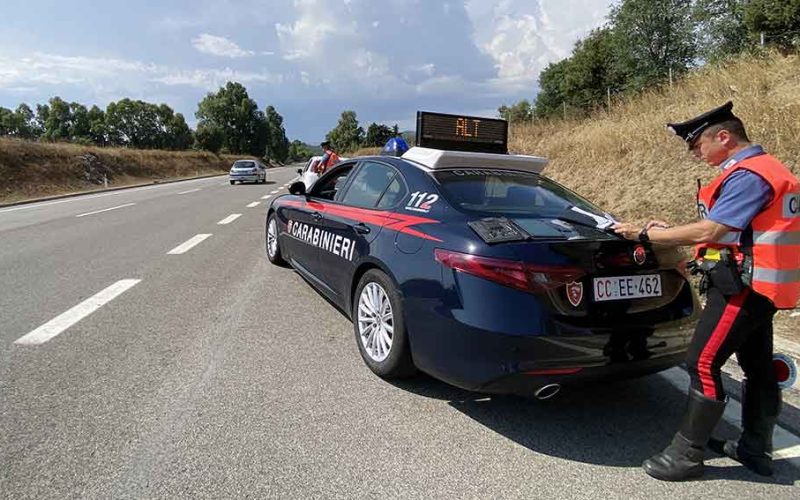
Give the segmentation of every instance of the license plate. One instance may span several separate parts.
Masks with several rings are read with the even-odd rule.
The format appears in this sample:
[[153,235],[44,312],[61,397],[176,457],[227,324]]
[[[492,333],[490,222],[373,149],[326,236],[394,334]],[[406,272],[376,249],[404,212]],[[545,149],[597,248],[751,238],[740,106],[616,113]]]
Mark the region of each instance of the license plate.
[[595,301],[606,301],[654,297],[662,296],[661,277],[658,273],[650,275],[621,276],[613,277],[594,278],[593,283]]

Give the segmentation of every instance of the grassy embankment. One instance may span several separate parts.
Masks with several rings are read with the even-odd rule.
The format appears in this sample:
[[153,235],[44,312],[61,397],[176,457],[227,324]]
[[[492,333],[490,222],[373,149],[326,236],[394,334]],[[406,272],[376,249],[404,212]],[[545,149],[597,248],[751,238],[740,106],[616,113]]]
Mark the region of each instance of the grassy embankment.
[[74,192],[91,191],[102,187],[103,174],[107,175],[109,187],[114,187],[209,174],[223,174],[228,171],[233,161],[242,157],[230,155],[215,155],[210,153],[189,151],[181,152],[116,148],[105,148],[67,144],[41,143],[0,137],[0,203]]
[[651,218],[661,218],[678,223],[696,219],[695,198],[697,177],[706,183],[720,171],[691,157],[682,142],[666,130],[666,122],[682,121],[730,100],[734,101],[734,113],[744,121],[751,140],[764,146],[767,151],[782,160],[795,174],[800,175],[800,57],[776,55],[761,59],[747,57],[730,62],[723,66],[707,67],[693,73],[672,87],[653,90],[631,99],[613,103],[610,112],[600,111],[588,119],[578,121],[560,120],[514,126],[511,131],[510,150],[520,153],[541,155],[551,159],[546,174],[610,211],[620,219],[641,222]]

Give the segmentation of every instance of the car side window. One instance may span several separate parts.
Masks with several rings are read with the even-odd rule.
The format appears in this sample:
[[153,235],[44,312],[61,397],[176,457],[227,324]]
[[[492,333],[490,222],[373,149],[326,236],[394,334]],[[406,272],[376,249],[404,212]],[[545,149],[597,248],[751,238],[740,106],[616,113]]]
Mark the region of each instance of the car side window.
[[313,185],[310,195],[316,198],[320,198],[333,201],[336,197],[338,192],[345,186],[348,176],[354,166],[353,164],[345,165],[340,164],[333,170],[328,173]]
[[379,163],[367,161],[363,163],[361,167],[355,174],[355,176],[341,199],[342,203],[353,206],[367,208],[373,208],[377,206],[379,201],[386,190],[390,185],[396,175],[396,171],[389,166]]
[[397,205],[405,196],[407,191],[404,184],[401,179],[400,174],[396,174],[380,199],[376,208],[391,208]]

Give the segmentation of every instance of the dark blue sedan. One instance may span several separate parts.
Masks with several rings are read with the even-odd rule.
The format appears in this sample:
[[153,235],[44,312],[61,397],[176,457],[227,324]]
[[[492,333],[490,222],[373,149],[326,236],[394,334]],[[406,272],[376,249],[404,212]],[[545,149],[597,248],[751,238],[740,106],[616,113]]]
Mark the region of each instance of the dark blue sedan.
[[554,395],[561,386],[652,373],[671,367],[683,361],[699,306],[686,276],[684,256],[678,250],[623,240],[608,229],[612,217],[582,197],[540,174],[547,161],[537,157],[416,147],[399,157],[382,156],[353,158],[327,171],[307,193],[302,182],[291,185],[289,194],[273,199],[266,218],[266,249],[271,263],[291,266],[352,319],[360,353],[371,371],[384,378],[404,377],[422,371],[461,388],[482,392],[533,395],[542,398]]

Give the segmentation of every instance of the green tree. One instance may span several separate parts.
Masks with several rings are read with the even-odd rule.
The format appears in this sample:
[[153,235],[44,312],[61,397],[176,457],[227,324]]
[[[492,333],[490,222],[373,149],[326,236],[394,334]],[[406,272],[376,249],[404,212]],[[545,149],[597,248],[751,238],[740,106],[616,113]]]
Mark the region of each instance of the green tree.
[[72,118],[72,112],[69,104],[59,97],[55,96],[49,100],[47,116],[44,123],[44,138],[51,140],[71,140]]
[[[222,147],[235,154],[240,154],[244,153],[260,157],[265,151],[269,140],[269,131],[264,114],[259,110],[255,101],[249,97],[244,86],[234,82],[229,82],[216,93],[210,93],[199,103],[196,115],[198,119],[198,130],[202,127],[212,130],[217,129],[222,132],[224,137]],[[198,145],[205,142],[198,140]]]
[[531,121],[533,114],[533,108],[528,100],[521,100],[521,101],[510,106],[503,105],[498,108],[498,112],[501,118],[511,123]]
[[14,115],[13,111],[7,108],[0,107],[0,135],[12,135],[15,127],[14,120]]
[[692,0],[624,0],[612,8],[610,16],[611,25],[614,35],[614,44],[615,62],[618,66],[617,71],[624,76],[627,88],[637,90],[665,80],[671,68],[673,74],[683,73],[689,69],[695,60],[697,49],[692,12]]
[[749,0],[744,7],[744,23],[754,36],[759,36],[763,33],[768,44],[773,45],[786,52],[800,48],[800,0]]
[[186,121],[182,113],[176,113],[169,118],[165,125],[165,132],[167,141],[166,148],[174,150],[185,150],[190,148],[194,141],[193,133]]
[[89,132],[89,137],[93,143],[104,147],[107,143],[107,132],[105,120],[105,112],[96,105],[94,105],[88,110]]
[[288,155],[288,160],[293,162],[304,161],[308,160],[312,156],[312,152],[308,146],[302,142],[298,140],[293,140],[289,146]]
[[212,124],[200,124],[195,133],[195,147],[198,149],[210,151],[216,154],[221,150],[225,141],[225,135],[222,129]]
[[696,23],[696,30],[698,37],[698,53],[707,61],[721,60],[729,56],[738,54],[748,49],[752,44],[752,37],[744,23],[744,16],[747,0],[696,0],[693,9],[693,16]]
[[368,126],[364,142],[364,146],[369,147],[381,147],[385,145],[388,140],[394,137],[393,129],[391,129],[387,126],[382,124],[373,123]]
[[265,118],[268,130],[268,141],[264,157],[269,160],[274,160],[283,163],[285,163],[289,157],[289,151],[290,145],[283,126],[283,118],[271,104],[266,109]]
[[567,70],[570,63],[570,59],[565,59],[558,62],[549,64],[539,75],[539,84],[540,90],[537,95],[534,109],[537,117],[551,116],[557,112],[560,112],[567,99],[564,82]]
[[72,101],[69,105],[70,110],[69,141],[87,144],[93,142],[91,134],[91,124],[88,110],[84,105]]
[[344,153],[347,152],[352,152],[359,148],[363,142],[364,132],[363,128],[359,126],[356,113],[351,110],[347,110],[342,113],[337,126],[326,134],[326,140],[330,141],[332,146],[336,151]]

